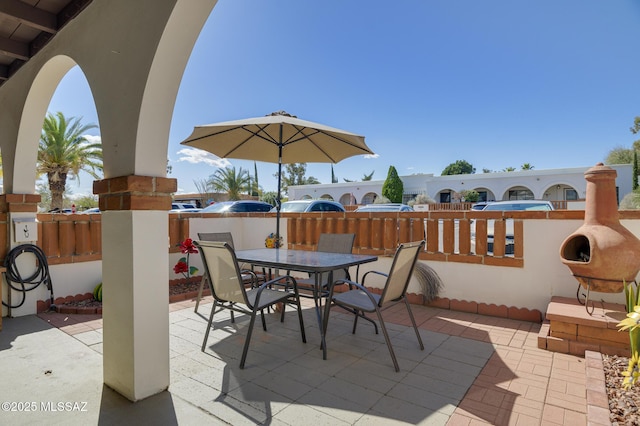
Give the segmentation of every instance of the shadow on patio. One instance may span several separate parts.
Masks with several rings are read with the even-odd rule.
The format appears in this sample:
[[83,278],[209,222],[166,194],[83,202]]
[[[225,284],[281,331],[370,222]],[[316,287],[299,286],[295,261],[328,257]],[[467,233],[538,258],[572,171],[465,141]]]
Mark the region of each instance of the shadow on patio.
[[[236,318],[236,324],[231,323],[227,312],[216,314],[209,344],[205,353],[200,352],[205,319],[189,310],[178,311],[171,321],[172,375],[171,393],[192,402],[208,412],[232,423],[269,424],[274,421],[290,424],[312,423],[353,424],[387,423],[391,421],[413,424],[425,423],[446,424],[482,369],[495,351],[486,332],[476,332],[473,340],[461,336],[468,327],[451,321],[448,331],[452,334],[420,329],[426,350],[420,352],[413,329],[397,322],[404,322],[403,306],[387,311],[388,327],[401,370],[396,374],[382,335],[375,335],[371,324],[361,323],[355,336],[351,332],[352,318],[339,310],[332,312],[327,339],[328,359],[323,361],[319,344],[320,338],[314,311],[305,309],[306,345],[300,341],[298,324],[292,311],[281,324],[277,315],[267,315],[267,333],[257,324],[254,331],[245,370],[238,367],[248,321],[246,317]],[[419,307],[414,309],[419,324],[434,319],[438,310]],[[496,393],[504,394],[502,409],[509,411],[508,403],[515,400],[514,394],[496,387]],[[482,409],[472,414],[489,422],[495,421],[496,413],[492,412],[489,419]],[[505,364],[497,365],[507,381],[514,377]],[[210,305],[201,311],[208,312]]]
[[[317,323],[312,309],[304,310],[307,344],[301,343],[297,320],[290,310],[282,325],[277,315],[267,314],[268,333],[256,325],[244,371],[238,367],[248,319],[236,314],[236,324],[231,323],[227,312],[217,314],[206,351],[200,351],[211,299],[207,298],[199,313],[193,313],[193,302],[170,305],[170,355],[171,377],[169,391],[132,404],[102,384],[101,330],[94,325],[84,332],[77,323],[73,336],[48,326],[35,316],[7,319],[0,337],[0,361],[4,367],[5,386],[0,391],[1,401],[86,401],[87,412],[9,413],[12,424],[25,424],[42,421],[52,424],[109,424],[121,421],[162,424],[192,424],[196,423],[259,424],[444,424],[455,421],[462,408],[465,417],[493,424],[505,424],[515,419],[514,402],[524,393],[515,393],[506,385],[516,377],[508,363],[511,348],[529,346],[537,324],[487,317],[418,306],[412,307],[426,348],[420,351],[412,329],[407,327],[402,305],[384,312],[401,371],[396,374],[382,335],[375,335],[370,324],[359,324],[357,334],[351,334],[352,318],[341,311],[332,312],[327,339],[328,359],[323,362]],[[40,314],[52,324],[64,323],[63,314]]]

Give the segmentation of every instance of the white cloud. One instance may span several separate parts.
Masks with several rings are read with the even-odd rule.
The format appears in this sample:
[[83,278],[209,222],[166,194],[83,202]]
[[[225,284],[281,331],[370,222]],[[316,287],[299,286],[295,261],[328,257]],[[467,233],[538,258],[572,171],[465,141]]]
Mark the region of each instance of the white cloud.
[[367,154],[363,156],[365,157],[363,158],[368,159],[375,159],[379,158],[379,154]]
[[226,159],[222,159],[209,153],[205,151],[193,148],[185,148],[178,151],[177,153],[180,157],[176,161],[185,161],[194,164],[203,163],[211,166],[224,168],[229,166],[232,164]]
[[83,136],[88,142],[92,144],[95,143],[101,143],[101,136],[99,135],[83,135]]

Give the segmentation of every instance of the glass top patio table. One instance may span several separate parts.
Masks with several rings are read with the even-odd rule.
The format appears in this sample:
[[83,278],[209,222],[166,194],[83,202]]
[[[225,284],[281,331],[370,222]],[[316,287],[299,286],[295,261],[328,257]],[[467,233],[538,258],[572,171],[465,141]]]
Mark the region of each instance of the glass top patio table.
[[314,299],[316,299],[316,313],[319,325],[321,337],[321,346],[323,350],[323,359],[326,359],[326,348],[321,308],[318,302],[320,295],[320,277],[322,272],[329,273],[329,282],[332,282],[332,271],[351,267],[366,263],[377,261],[377,256],[371,255],[350,254],[288,249],[261,248],[259,249],[237,250],[236,257],[239,262],[261,267],[301,272],[307,272],[315,276],[315,284]]
[[302,250],[261,248],[259,249],[238,250],[235,252],[238,261],[251,264],[257,266],[313,273],[317,274],[376,261],[378,256],[370,255],[348,254]]

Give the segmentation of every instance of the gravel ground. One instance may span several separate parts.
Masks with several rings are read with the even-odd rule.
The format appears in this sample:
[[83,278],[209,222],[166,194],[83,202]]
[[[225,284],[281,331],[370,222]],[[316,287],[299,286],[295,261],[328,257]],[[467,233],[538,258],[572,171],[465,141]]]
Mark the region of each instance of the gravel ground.
[[[169,295],[181,294],[194,291],[198,291],[200,283],[190,283],[182,283],[171,285],[169,287]],[[81,301],[75,301],[66,303],[61,306],[87,307],[101,307],[102,303],[92,298]]]
[[636,385],[628,391],[623,389],[622,382],[624,377],[620,374],[628,368],[628,357],[611,356],[603,354],[603,359],[606,388],[608,397],[610,412],[610,418],[612,425],[640,425],[640,386]]

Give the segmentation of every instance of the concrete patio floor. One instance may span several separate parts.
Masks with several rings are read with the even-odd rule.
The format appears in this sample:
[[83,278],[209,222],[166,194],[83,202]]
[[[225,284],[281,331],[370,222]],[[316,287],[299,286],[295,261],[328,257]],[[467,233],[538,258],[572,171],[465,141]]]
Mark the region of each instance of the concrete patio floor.
[[102,384],[102,321],[99,316],[67,315],[52,313],[3,320],[0,344],[2,423],[15,425],[30,424],[169,424],[249,424],[301,425],[310,424],[344,425],[399,424],[468,425],[479,424],[518,425],[587,425],[585,359],[537,349],[538,324],[412,305],[426,350],[420,351],[402,304],[384,312],[401,370],[396,374],[382,335],[375,335],[370,324],[360,322],[356,335],[351,334],[351,318],[339,310],[332,311],[327,339],[328,359],[323,362],[314,310],[308,304],[304,312],[307,344],[301,342],[297,316],[290,310],[283,324],[274,313],[267,316],[268,333],[256,324],[244,371],[238,366],[248,318],[236,315],[236,324],[231,323],[227,312],[216,315],[206,352],[200,350],[212,298],[205,298],[197,314],[193,312],[194,301],[170,304],[170,337],[171,377],[169,390],[133,404]]

